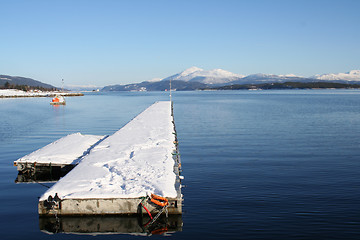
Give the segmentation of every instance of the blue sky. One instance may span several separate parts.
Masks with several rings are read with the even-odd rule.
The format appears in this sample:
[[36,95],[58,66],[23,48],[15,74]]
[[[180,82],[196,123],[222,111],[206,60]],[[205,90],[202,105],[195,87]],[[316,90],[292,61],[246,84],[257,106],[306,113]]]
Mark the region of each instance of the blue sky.
[[124,1],[118,0],[71,0],[50,0],[0,0],[0,74],[29,77],[60,87],[62,77],[67,85],[93,85],[100,86],[138,82],[158,78],[163,78],[194,66],[206,69],[221,68],[235,73],[247,75],[257,73],[286,74],[294,74],[302,76],[310,76],[315,74],[345,72],[355,69],[360,69],[360,1],[356,0],[325,1],[317,0],[253,0],[249,1],[233,0],[183,0],[179,1],[133,0]]

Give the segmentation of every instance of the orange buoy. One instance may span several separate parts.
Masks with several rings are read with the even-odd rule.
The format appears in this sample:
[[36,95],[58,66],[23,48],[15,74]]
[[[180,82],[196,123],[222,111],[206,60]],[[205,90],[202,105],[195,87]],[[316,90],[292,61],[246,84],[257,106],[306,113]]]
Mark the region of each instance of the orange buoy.
[[168,205],[168,199],[167,199],[164,197],[159,196],[154,194],[151,194],[151,198],[150,201],[159,206],[163,207],[167,205]]

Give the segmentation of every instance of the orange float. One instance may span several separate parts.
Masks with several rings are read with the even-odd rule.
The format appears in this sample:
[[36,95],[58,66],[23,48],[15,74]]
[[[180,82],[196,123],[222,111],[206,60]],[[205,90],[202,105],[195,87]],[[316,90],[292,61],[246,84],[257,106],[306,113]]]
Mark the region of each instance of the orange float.
[[151,198],[150,201],[159,206],[163,207],[167,205],[168,205],[168,199],[167,199],[164,197],[159,196],[154,194],[151,194]]

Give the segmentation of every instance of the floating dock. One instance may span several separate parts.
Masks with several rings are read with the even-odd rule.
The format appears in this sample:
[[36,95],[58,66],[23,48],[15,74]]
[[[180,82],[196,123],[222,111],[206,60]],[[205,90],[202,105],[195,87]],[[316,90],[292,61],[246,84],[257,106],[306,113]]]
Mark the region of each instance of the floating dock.
[[[107,138],[100,138],[90,147],[89,151],[80,158],[76,166],[40,197],[38,206],[39,216],[119,215],[146,214],[150,216],[155,213],[160,214],[164,211],[169,214],[182,214],[181,174],[181,164],[178,151],[176,131],[172,111],[172,105],[170,101],[155,103],[115,133]],[[17,167],[22,162],[18,160]]]
[[94,147],[106,138],[108,136],[87,135],[83,135],[80,133],[75,133],[64,137],[50,144],[15,161],[14,164],[19,172],[16,182],[28,182],[42,180],[58,180],[59,178],[64,176],[80,162],[90,151]]

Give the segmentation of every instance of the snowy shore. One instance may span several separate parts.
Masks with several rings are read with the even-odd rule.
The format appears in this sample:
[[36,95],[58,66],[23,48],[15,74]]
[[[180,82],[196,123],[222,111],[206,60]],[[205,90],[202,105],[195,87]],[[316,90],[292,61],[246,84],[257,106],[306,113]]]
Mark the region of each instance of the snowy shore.
[[57,95],[70,96],[83,96],[83,94],[81,93],[66,92],[56,91],[30,91],[26,92],[21,90],[13,89],[0,89],[0,98],[8,98],[27,97],[52,97]]

